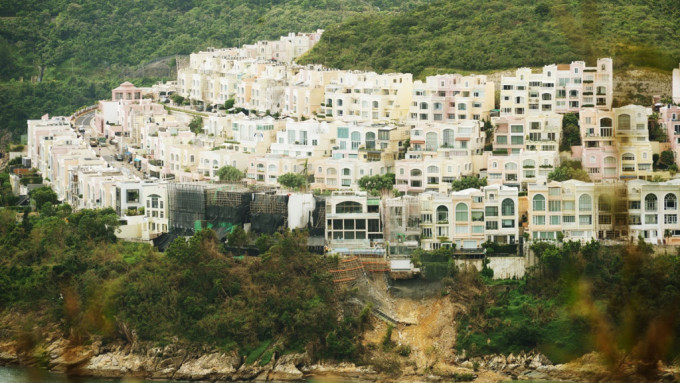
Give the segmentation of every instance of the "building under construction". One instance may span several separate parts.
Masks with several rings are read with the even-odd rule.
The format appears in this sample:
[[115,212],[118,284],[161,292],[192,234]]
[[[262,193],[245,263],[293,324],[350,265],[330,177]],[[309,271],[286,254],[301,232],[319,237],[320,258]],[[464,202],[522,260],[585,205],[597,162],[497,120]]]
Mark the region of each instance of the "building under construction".
[[393,198],[384,200],[384,206],[382,210],[382,215],[383,227],[386,239],[390,245],[390,255],[409,255],[414,249],[418,248],[418,241],[421,232],[420,225],[421,214],[420,211],[420,203],[417,197],[413,196],[404,196],[399,198]]

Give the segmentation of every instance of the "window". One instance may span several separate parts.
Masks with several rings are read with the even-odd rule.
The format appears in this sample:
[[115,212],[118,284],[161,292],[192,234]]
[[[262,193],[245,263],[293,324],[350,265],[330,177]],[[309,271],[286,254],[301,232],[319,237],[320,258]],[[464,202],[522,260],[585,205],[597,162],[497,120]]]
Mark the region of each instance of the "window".
[[486,229],[489,230],[497,230],[498,228],[498,222],[496,221],[490,221],[486,222]]
[[427,171],[427,172],[433,174],[431,173],[438,174],[439,172],[439,168],[437,166],[431,165],[433,166],[428,166]]
[[498,207],[494,206],[489,206],[485,207],[485,213],[487,217],[497,217],[498,215]]
[[367,132],[366,135],[366,149],[375,149],[375,133],[373,132]]
[[422,230],[422,234],[421,234],[423,238],[431,238],[432,236],[432,228],[423,228]]
[[560,216],[550,216],[550,224],[553,225],[560,225]]
[[511,136],[511,144],[514,145],[522,145],[524,142],[524,137],[522,136]]
[[361,138],[360,137],[360,133],[355,131],[351,133],[351,148],[354,150],[358,149],[358,146],[359,148]]
[[599,224],[606,225],[610,225],[612,222],[612,216],[610,215],[599,215],[598,218]]
[[656,211],[657,209],[657,199],[656,195],[652,194],[648,194],[645,198],[645,210],[648,211]]
[[523,133],[523,126],[521,125],[512,125],[511,128],[511,133]]
[[515,220],[513,219],[504,219],[500,222],[502,223],[502,228],[514,228],[515,226]]
[[449,148],[453,148],[455,143],[454,138],[454,131],[451,129],[444,129],[443,134],[443,144],[444,146]]
[[438,149],[438,137],[437,133],[431,132],[430,132],[426,134],[426,150],[429,151],[434,151]]
[[337,130],[337,134],[338,138],[342,139],[346,139],[349,138],[349,129],[346,127],[338,127]]
[[636,210],[637,210],[641,209],[641,201],[629,201],[629,209]]
[[672,193],[668,193],[664,198],[664,206],[665,210],[676,210],[677,208],[677,199],[676,195]]
[[458,203],[456,206],[456,221],[459,222],[464,222],[468,221],[468,210],[467,206],[463,203]]
[[545,225],[545,216],[541,215],[539,216],[533,216],[533,224],[536,225]]
[[622,114],[618,116],[618,129],[623,130],[630,130],[630,115],[626,114]]
[[507,144],[507,136],[500,135],[496,137],[497,143],[498,144],[504,145]]
[[509,198],[505,198],[507,199],[504,199],[501,205],[502,213],[503,216],[514,216],[515,214],[515,205],[513,200]]
[[550,201],[548,202],[549,206],[549,211],[552,212],[557,212],[561,211],[561,201]]
[[348,176],[352,173],[351,172],[349,168],[343,168],[342,171],[342,175],[344,176]]
[[422,174],[421,170],[417,169],[412,169],[410,172],[411,177],[418,177],[422,175]]
[[563,216],[563,223],[567,224],[568,223],[575,223],[575,216]]
[[538,194],[534,196],[533,201],[533,210],[536,211],[545,211],[545,198],[542,194]]
[[655,214],[646,214],[645,217],[645,224],[657,224],[657,217],[659,217]]
[[579,201],[579,211],[591,211],[592,209],[592,199],[589,194],[584,194],[580,196]]
[[675,214],[665,214],[664,217],[664,223],[667,224],[677,224],[677,215]]
[[472,226],[472,233],[475,234],[479,234],[484,233],[484,226]]
[[517,170],[517,164],[513,162],[509,162],[504,165],[505,170],[509,170],[512,171]]
[[463,225],[458,225],[460,226],[456,226],[456,234],[467,234],[468,232],[468,227]]
[[588,225],[592,224],[592,215],[580,215],[579,218],[579,224],[584,225]]
[[447,223],[448,221],[448,208],[442,205],[437,207],[436,211],[437,217],[437,222],[440,223]]
[[629,224],[632,225],[640,225],[641,223],[641,219],[640,215],[630,215],[629,218]]
[[360,203],[352,201],[345,201],[336,205],[336,214],[359,213],[363,212],[362,211],[362,206]]
[[472,211],[471,214],[471,221],[474,222],[483,222],[484,220],[484,212],[480,211]]

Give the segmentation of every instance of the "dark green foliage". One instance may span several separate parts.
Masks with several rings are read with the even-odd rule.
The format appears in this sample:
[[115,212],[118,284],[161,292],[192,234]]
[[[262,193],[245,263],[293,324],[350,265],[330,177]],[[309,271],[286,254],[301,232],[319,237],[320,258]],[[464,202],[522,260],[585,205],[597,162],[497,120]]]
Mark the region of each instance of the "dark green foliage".
[[285,187],[293,189],[297,189],[302,187],[306,185],[307,181],[304,175],[300,174],[290,173],[286,173],[279,176],[278,179],[279,184]]
[[560,166],[548,174],[548,180],[562,182],[571,179],[582,180],[580,181],[590,182],[590,178],[587,173],[583,170],[581,166],[581,162],[576,160],[564,160]]
[[372,69],[380,72],[389,71],[409,72],[417,76],[439,69],[487,70],[520,67],[533,67],[556,63],[569,63],[574,60],[586,60],[592,63],[599,57],[612,57],[616,65],[622,67],[632,65],[653,67],[668,70],[675,67],[680,59],[680,46],[673,43],[680,38],[680,29],[674,27],[680,13],[675,0],[652,2],[637,0],[623,4],[615,0],[562,2],[551,0],[538,3],[515,0],[507,1],[437,0],[411,11],[380,16],[368,15],[351,19],[339,25],[327,28],[319,44],[298,62],[307,63],[315,62],[342,69]]
[[216,174],[221,181],[225,181],[234,182],[238,181],[244,178],[245,174],[241,171],[231,165],[227,165],[217,170]]
[[189,127],[192,132],[196,134],[201,134],[203,129],[203,118],[199,116],[195,116],[191,121],[189,124]]
[[411,259],[415,267],[421,268],[423,277],[429,280],[440,280],[444,278],[454,276],[459,272],[453,260],[453,248],[441,248],[433,251],[426,251],[419,249],[415,250],[411,255]]
[[232,231],[227,237],[227,242],[229,246],[238,247],[243,247],[249,244],[249,240],[247,234],[241,226],[236,226]]
[[0,208],[0,311],[10,309],[47,316],[46,321],[59,324],[66,333],[85,338],[95,334],[103,336],[105,341],[127,336],[133,329],[142,340],[167,342],[174,337],[227,350],[237,348],[249,354],[267,341],[257,356],[265,364],[275,350],[268,350],[269,343],[276,339],[277,348],[301,350],[310,343],[315,353],[333,358],[351,358],[356,356],[359,331],[364,322],[354,318],[359,312],[345,311],[349,317],[339,317],[336,308],[339,303],[331,279],[321,258],[306,251],[306,234],[300,232],[276,234],[262,257],[240,260],[225,254],[215,232],[209,229],[201,230],[187,240],[180,238],[174,241],[164,255],[143,244],[116,242],[114,234],[119,221],[113,210],[84,210],[69,214],[68,207],[50,209],[48,215],[24,215],[25,224],[17,222],[15,211]]
[[595,241],[582,245],[576,242],[566,242],[560,247],[547,243],[534,243],[531,248],[539,258],[539,265],[522,281],[498,285],[477,297],[468,314],[461,320],[458,348],[467,350],[472,355],[526,351],[537,348],[555,362],[563,362],[593,350],[601,351],[607,359],[613,361],[620,357],[615,353],[617,349],[630,354],[630,358],[655,363],[659,360],[670,361],[679,356],[680,324],[678,304],[680,299],[680,259],[676,255],[652,257],[653,249],[643,241],[631,246],[604,246]]
[[457,191],[464,190],[469,188],[473,188],[478,189],[484,186],[487,186],[487,182],[486,178],[481,178],[472,176],[470,177],[463,177],[458,180],[454,180],[451,184],[453,191]]
[[231,99],[226,100],[224,104],[224,108],[228,110],[234,107],[235,101],[232,97]]
[[57,195],[50,187],[46,186],[31,190],[29,194],[32,200],[34,201],[37,208],[41,208],[47,203],[54,204],[58,204],[59,202],[57,198]]
[[383,175],[368,176],[364,176],[359,179],[358,183],[362,190],[368,191],[372,194],[378,194],[382,192],[389,191],[393,189],[395,182],[395,174],[391,173],[387,173]]
[[671,167],[671,166],[675,164],[675,159],[674,152],[670,150],[665,150],[667,151],[662,151],[658,159],[658,161],[656,161],[658,168],[663,169],[667,169]]
[[560,151],[567,151],[571,152],[571,147],[581,145],[581,139],[579,127],[579,115],[574,113],[568,113],[563,116],[562,125],[562,136],[560,144]]

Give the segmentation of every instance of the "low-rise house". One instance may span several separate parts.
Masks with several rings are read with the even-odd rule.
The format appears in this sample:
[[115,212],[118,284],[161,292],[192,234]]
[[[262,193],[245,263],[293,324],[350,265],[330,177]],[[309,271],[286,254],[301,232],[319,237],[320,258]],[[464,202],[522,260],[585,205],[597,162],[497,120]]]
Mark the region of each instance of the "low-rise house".
[[552,171],[560,165],[560,159],[557,151],[528,151],[521,149],[519,153],[511,155],[501,154],[493,154],[488,156],[487,161],[487,183],[490,185],[503,185],[520,189],[522,191],[526,191],[529,184],[536,182],[541,179],[545,180]]
[[483,75],[476,75],[464,76],[457,74],[446,74],[444,75],[428,76],[425,81],[415,81],[413,85],[413,94],[408,119],[413,122],[449,122],[469,120],[488,120],[490,112],[494,107],[494,83],[490,81]]
[[560,143],[562,130],[562,115],[557,113],[551,112],[552,113],[530,115],[526,116],[506,116],[493,119],[495,129],[493,146],[494,152],[506,151],[510,154],[517,154],[522,149],[536,151],[558,151]]

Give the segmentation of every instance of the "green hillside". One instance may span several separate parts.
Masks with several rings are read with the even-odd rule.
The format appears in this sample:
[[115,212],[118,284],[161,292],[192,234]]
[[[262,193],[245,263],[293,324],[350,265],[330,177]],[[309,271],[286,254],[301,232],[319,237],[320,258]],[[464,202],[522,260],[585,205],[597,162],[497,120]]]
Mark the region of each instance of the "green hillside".
[[[16,134],[25,129],[25,118],[36,118],[45,113],[56,114],[70,113],[76,108],[106,96],[111,85],[130,79],[137,85],[148,84],[157,79],[143,79],[145,73],[130,76],[134,69],[159,57],[187,54],[210,46],[225,47],[254,42],[260,39],[274,38],[292,32],[312,31],[360,14],[375,15],[412,8],[429,0],[218,0],[131,0],[115,1],[89,0],[21,0],[23,1],[0,1],[0,95],[0,100],[11,102],[0,107],[0,135],[9,130]],[[29,83],[31,79],[40,80],[43,84],[34,85]]]
[[329,66],[345,69],[370,69],[378,71],[397,71],[421,74],[428,68],[479,70],[500,69],[584,60],[591,62],[598,57],[613,57],[617,66],[644,66],[668,70],[676,66],[680,60],[680,30],[677,23],[680,18],[680,10],[677,0],[544,0],[540,1],[506,0],[475,1],[471,0],[439,0],[419,7],[414,11],[377,17],[362,16],[326,29],[320,43],[300,61],[306,63],[325,63]]

